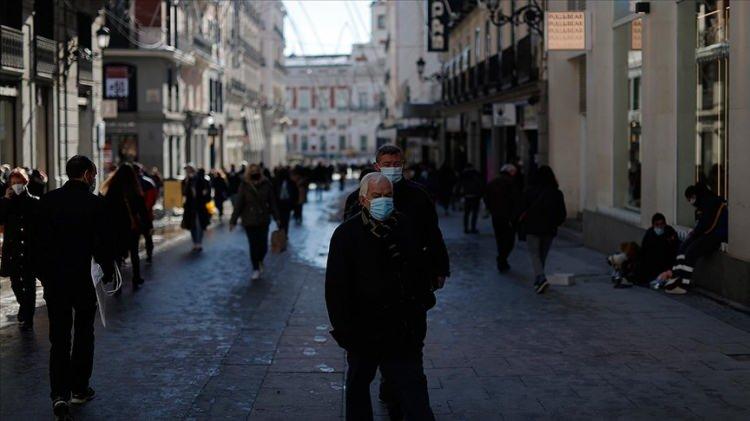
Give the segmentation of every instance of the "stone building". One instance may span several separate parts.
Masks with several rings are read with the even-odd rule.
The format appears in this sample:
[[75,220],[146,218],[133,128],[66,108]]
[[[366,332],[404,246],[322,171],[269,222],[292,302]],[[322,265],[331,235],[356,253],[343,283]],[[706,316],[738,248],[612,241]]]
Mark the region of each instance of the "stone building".
[[17,0],[0,2],[0,163],[40,169],[49,175],[49,188],[59,187],[65,180],[65,163],[70,156],[80,153],[97,158],[102,130],[100,109],[102,93],[101,70],[101,53],[96,34],[105,19],[99,14],[104,2],[92,0]]

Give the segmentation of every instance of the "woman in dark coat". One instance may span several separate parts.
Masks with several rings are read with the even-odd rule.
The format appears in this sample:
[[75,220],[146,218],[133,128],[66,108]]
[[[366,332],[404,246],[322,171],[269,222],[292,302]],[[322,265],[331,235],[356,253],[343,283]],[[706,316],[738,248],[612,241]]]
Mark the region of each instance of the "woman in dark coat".
[[274,186],[278,203],[278,207],[280,219],[280,228],[288,234],[288,230],[291,213],[293,209],[299,201],[299,190],[297,185],[290,177],[289,169],[285,168],[281,168],[274,179]]
[[555,176],[551,168],[545,165],[538,169],[532,184],[522,198],[521,214],[519,218],[520,232],[525,237],[528,245],[529,254],[535,278],[534,285],[536,292],[540,294],[544,292],[548,286],[544,269],[547,257],[558,228],[566,220],[566,211],[563,194],[560,190]]
[[111,222],[110,226],[113,231],[115,254],[119,259],[125,259],[129,254],[132,267],[132,285],[135,290],[144,282],[140,270],[139,247],[139,240],[142,233],[151,231],[152,223],[147,210],[143,193],[135,168],[130,163],[121,165],[101,186],[100,191],[104,198],[106,213]]
[[230,220],[230,230],[233,230],[237,223],[238,219],[241,219],[246,232],[250,250],[250,256],[253,269],[252,280],[260,279],[262,272],[262,263],[268,249],[268,234],[271,218],[275,219],[278,225],[280,219],[273,184],[263,176],[258,165],[253,164],[247,167],[245,178],[239,190],[236,204]]
[[36,294],[36,275],[33,245],[35,221],[38,213],[39,199],[28,192],[27,187],[29,180],[26,171],[20,168],[16,168],[10,173],[4,197],[0,199],[0,225],[4,225],[4,240],[2,250],[2,261],[0,265],[0,276],[10,276],[11,286],[20,307],[17,316],[17,320],[22,323],[21,328],[27,330],[33,328],[33,318],[35,310]]
[[190,231],[193,243],[193,251],[202,251],[202,243],[203,233],[210,223],[210,215],[205,205],[211,201],[211,188],[209,183],[206,179],[204,170],[200,170],[196,172],[193,166],[189,165],[185,167],[186,172],[186,176],[182,183],[182,191],[184,199],[183,206],[184,211],[181,227]]

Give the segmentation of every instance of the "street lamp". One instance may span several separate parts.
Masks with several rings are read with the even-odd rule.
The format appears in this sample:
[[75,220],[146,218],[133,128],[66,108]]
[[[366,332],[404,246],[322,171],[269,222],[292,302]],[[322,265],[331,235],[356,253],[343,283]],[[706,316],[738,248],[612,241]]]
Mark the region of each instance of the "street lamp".
[[422,81],[426,81],[431,80],[438,81],[442,80],[442,75],[438,73],[435,73],[427,77],[424,77],[424,73],[426,65],[425,60],[420,56],[416,63],[418,75]]
[[97,43],[100,49],[104,50],[104,49],[108,48],[110,41],[110,30],[105,26],[101,26],[96,32]]
[[540,35],[544,34],[542,26],[544,14],[542,8],[537,4],[537,0],[533,0],[528,4],[518,9],[513,11],[511,15],[504,15],[501,9],[502,0],[485,0],[484,3],[490,13],[490,20],[494,25],[499,26],[509,23],[515,26],[525,23]]

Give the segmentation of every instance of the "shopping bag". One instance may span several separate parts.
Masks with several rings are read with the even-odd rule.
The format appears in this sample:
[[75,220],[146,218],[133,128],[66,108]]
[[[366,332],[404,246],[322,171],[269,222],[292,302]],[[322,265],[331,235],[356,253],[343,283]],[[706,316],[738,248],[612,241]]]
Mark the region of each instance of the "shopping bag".
[[105,310],[106,302],[105,297],[108,296],[115,295],[120,289],[122,285],[122,277],[117,264],[114,264],[114,289],[110,290],[105,289],[103,281],[104,273],[100,265],[92,258],[91,263],[91,275],[96,295],[99,312],[103,327],[106,327],[106,308]]
[[210,215],[215,215],[218,211],[214,201],[212,200],[208,202],[207,202],[205,206],[207,211],[209,214]]
[[273,253],[280,253],[286,250],[287,245],[287,241],[286,232],[280,229],[276,229],[271,235],[271,249]]

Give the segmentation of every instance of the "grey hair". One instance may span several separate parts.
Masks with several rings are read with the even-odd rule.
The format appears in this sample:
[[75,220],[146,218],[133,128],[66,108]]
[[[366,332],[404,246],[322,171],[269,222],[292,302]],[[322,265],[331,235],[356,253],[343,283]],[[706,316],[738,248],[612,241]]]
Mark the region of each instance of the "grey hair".
[[508,164],[505,164],[501,167],[500,172],[506,172],[517,171],[517,170],[516,166],[510,163],[506,163]]
[[368,192],[370,183],[377,183],[383,180],[387,181],[392,188],[392,183],[386,176],[379,172],[373,172],[364,176],[360,182],[360,190],[359,197],[366,196]]

